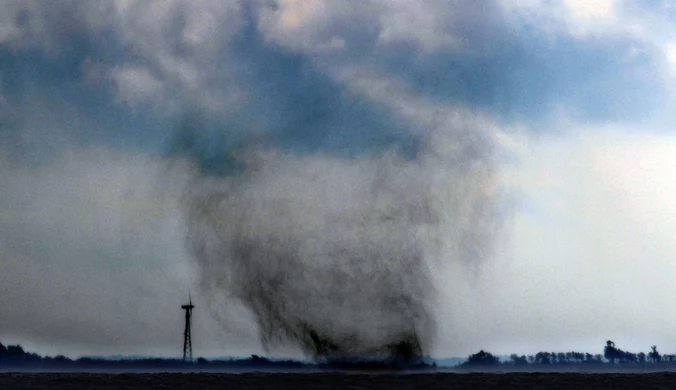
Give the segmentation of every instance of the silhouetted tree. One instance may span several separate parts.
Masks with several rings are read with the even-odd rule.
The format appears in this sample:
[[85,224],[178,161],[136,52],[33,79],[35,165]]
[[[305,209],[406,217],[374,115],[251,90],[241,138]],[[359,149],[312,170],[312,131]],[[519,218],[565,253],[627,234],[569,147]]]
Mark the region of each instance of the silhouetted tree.
[[638,355],[618,348],[615,345],[615,343],[609,340],[606,344],[604,351],[604,357],[611,363],[622,363],[620,364],[634,363],[638,361]]
[[625,363],[634,363],[637,361],[637,357],[636,354],[628,352],[624,352],[622,355],[621,361]]
[[558,364],[567,364],[568,362],[567,357],[565,353],[559,352],[557,358]]
[[469,356],[467,360],[463,365],[466,366],[492,366],[499,365],[500,363],[499,359],[490,353],[489,353],[482,350],[475,354]]
[[638,357],[638,362],[642,364],[645,364],[646,362],[646,354],[644,352],[640,352],[637,357]]
[[519,356],[516,354],[511,354],[510,357],[510,363],[516,366],[521,366],[528,365],[528,361],[525,355]]
[[538,352],[535,356],[535,364],[551,364],[551,357],[549,352]]
[[25,352],[21,346],[19,345],[9,345],[6,350],[6,355],[11,358],[12,357],[17,357],[21,356],[25,354]]
[[585,358],[585,354],[580,352],[573,352],[573,357],[576,363],[580,364],[584,362]]
[[615,344],[612,340],[608,340],[604,349],[604,357],[611,363],[615,363],[615,361],[617,357],[617,349],[615,348]]
[[648,355],[649,359],[653,362],[655,363],[659,363],[661,360],[661,356],[657,350],[657,348],[654,344],[652,347],[651,345],[651,351]]

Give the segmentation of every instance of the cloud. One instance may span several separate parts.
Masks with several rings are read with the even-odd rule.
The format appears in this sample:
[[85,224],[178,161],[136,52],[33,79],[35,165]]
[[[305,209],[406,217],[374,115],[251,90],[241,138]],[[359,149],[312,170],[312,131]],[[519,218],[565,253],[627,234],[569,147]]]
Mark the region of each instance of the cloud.
[[615,0],[603,0],[592,3],[586,2],[579,0],[565,0],[564,2],[574,18],[587,21],[588,20],[594,20],[602,22],[612,22],[615,16]]
[[509,18],[513,18],[516,23],[526,22],[530,26],[543,30],[552,40],[558,35],[569,35],[575,39],[584,40],[594,36],[606,36],[620,34],[627,28],[620,22],[624,4],[615,0],[604,0],[593,2],[587,2],[576,0],[566,0],[559,2],[551,2],[540,0],[530,0],[519,2],[499,1]]
[[450,33],[443,30],[444,20],[444,9],[430,2],[418,2],[414,3],[404,1],[382,2],[386,11],[380,16],[381,30],[378,36],[378,43],[385,45],[410,43],[419,45],[427,52],[448,47],[458,46],[462,44]]
[[[7,45],[19,47],[36,46],[52,52],[52,67],[68,58],[99,73],[120,102],[132,108],[140,99],[159,116],[175,117],[196,108],[228,120],[239,117],[230,128],[278,128],[277,119],[291,112],[285,102],[302,99],[295,93],[307,81],[307,76],[340,90],[347,74],[364,74],[399,80],[420,93],[454,104],[465,104],[488,110],[507,121],[529,121],[536,127],[549,125],[562,105],[581,120],[631,119],[651,116],[669,91],[663,82],[664,51],[653,49],[664,45],[655,41],[654,29],[634,18],[625,3],[599,2],[592,7],[578,2],[552,4],[538,1],[520,3],[423,1],[419,2],[369,1],[354,3],[282,1],[278,3],[260,2],[171,1],[113,1],[79,7],[77,2],[64,2],[58,9],[77,18],[70,29],[58,23],[36,3],[7,2],[13,16],[7,26],[20,26],[21,15],[32,23],[24,32],[34,38],[15,38]],[[667,25],[661,19],[642,10],[642,18],[650,17],[651,25]],[[585,34],[577,34],[571,23],[584,25]],[[590,30],[598,22],[603,26]],[[267,124],[262,116],[271,116]]]
[[[387,2],[364,2],[347,9],[322,5],[324,12],[313,13],[303,19],[302,26],[289,30],[275,28],[274,12],[261,11],[266,17],[262,30],[267,39],[293,51],[312,55],[320,69],[341,80],[351,74],[367,74],[379,78],[393,78],[405,83],[417,93],[455,104],[464,104],[488,110],[506,121],[528,121],[535,126],[543,126],[554,118],[559,107],[564,106],[581,120],[603,121],[610,118],[628,120],[650,116],[666,92],[661,80],[661,53],[654,51],[654,42],[619,23],[607,22],[614,28],[594,27],[598,33],[579,34],[568,26],[576,19],[566,7],[536,2],[520,4],[454,2],[452,8],[445,2],[426,1],[413,3]],[[332,39],[344,42],[339,51],[324,51],[317,49]],[[603,11],[576,7],[579,18]],[[406,23],[400,22],[397,15],[406,15]],[[615,9],[609,5],[606,11],[610,13]]]
[[149,101],[153,101],[156,96],[162,93],[161,90],[162,86],[161,82],[154,77],[146,68],[137,68],[127,67],[125,68],[118,68],[113,71],[112,77],[118,88],[118,94],[127,104],[134,105]]

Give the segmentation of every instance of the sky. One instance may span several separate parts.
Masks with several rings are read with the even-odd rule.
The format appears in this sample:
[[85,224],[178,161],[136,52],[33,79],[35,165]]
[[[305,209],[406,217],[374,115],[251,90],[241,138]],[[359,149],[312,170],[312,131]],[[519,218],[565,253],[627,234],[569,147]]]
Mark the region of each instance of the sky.
[[199,288],[200,273],[186,242],[187,222],[180,206],[193,176],[185,161],[194,163],[204,178],[237,175],[238,166],[229,153],[251,145],[264,145],[285,156],[326,156],[343,161],[358,161],[390,151],[415,159],[420,153],[420,141],[436,130],[462,123],[472,131],[454,137],[479,137],[482,150],[490,154],[490,194],[501,225],[471,268],[446,261],[437,266],[435,315],[439,332],[430,352],[437,356],[464,356],[482,349],[499,354],[578,350],[599,353],[608,338],[625,350],[676,352],[674,280],[676,276],[676,40],[676,7],[670,1],[574,0],[549,1],[349,0],[124,0],[76,1],[0,0],[0,221],[0,340],[44,354],[177,356],[181,354],[183,318],[180,308],[191,288],[195,305],[193,343],[196,356],[296,355],[294,348],[263,350],[251,313],[241,306],[226,305]]

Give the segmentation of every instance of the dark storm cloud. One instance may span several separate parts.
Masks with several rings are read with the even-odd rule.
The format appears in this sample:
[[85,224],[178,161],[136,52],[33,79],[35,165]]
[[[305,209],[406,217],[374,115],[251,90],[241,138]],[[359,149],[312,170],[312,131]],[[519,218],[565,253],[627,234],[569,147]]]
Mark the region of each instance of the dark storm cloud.
[[[436,34],[448,34],[454,41],[446,47],[425,49],[425,41],[403,40],[383,43],[377,36],[383,33],[362,20],[349,26],[353,29],[344,35],[346,43],[344,51],[327,55],[326,67],[341,67],[332,63],[355,65],[406,83],[414,92],[453,104],[470,105],[490,112],[507,122],[520,121],[536,124],[546,123],[563,108],[580,120],[602,121],[607,120],[632,122],[648,116],[664,103],[667,94],[660,69],[663,55],[653,43],[624,31],[612,31],[580,37],[561,33],[555,35],[528,20],[508,18],[505,10],[495,2],[449,2],[449,6],[435,8],[443,22]],[[335,31],[327,27],[332,33],[341,34],[341,30]],[[415,33],[413,28],[422,26],[411,26],[409,33]]]
[[[182,119],[188,122],[199,117],[199,126],[210,128],[206,133],[211,136],[231,138],[223,142],[237,145],[252,136],[258,141],[300,151],[324,150],[344,154],[350,154],[375,148],[390,147],[398,142],[403,148],[411,147],[412,143],[405,124],[398,122],[387,107],[355,94],[316,67],[311,58],[267,43],[256,28],[256,21],[251,18],[233,42],[229,54],[234,59],[227,64],[234,69],[237,76],[236,85],[245,86],[246,97],[240,101],[234,115],[221,115],[204,111],[190,112]],[[224,89],[229,86],[221,80]]]
[[[399,142],[405,148],[412,148],[406,129],[382,104],[355,93],[334,76],[344,68],[357,68],[406,84],[412,91],[449,104],[470,105],[493,113],[503,120],[544,123],[563,109],[585,120],[634,119],[648,115],[665,97],[656,59],[657,53],[648,44],[624,34],[578,38],[562,34],[553,37],[525,21],[512,22],[497,2],[450,2],[447,7],[433,2],[425,3],[436,15],[439,25],[428,33],[416,31],[417,25],[403,25],[401,34],[389,39],[394,22],[383,21],[381,15],[390,12],[374,3],[353,3],[348,7],[333,5],[325,11],[347,12],[346,20],[326,14],[327,25],[306,32],[309,40],[337,37],[346,43],[341,49],[319,52],[305,47],[264,24],[271,5],[255,2],[239,4],[224,14],[230,27],[221,27],[202,38],[199,48],[183,38],[196,22],[190,20],[205,4],[192,6],[171,2],[162,5],[161,22],[153,19],[150,3],[130,5],[130,15],[105,21],[104,15],[115,14],[116,2],[87,5],[65,1],[51,14],[37,3],[10,2],[17,10],[13,22],[24,34],[0,48],[0,72],[4,95],[16,108],[33,106],[29,96],[42,95],[77,106],[78,114],[105,126],[89,126],[86,133],[76,135],[81,140],[92,138],[118,144],[122,138],[130,144],[155,149],[160,142],[168,142],[173,125],[191,112],[207,117],[232,144],[254,134],[276,144],[307,150],[333,150],[348,154]],[[135,92],[129,90],[140,85],[131,75],[147,77],[156,90]],[[447,36],[453,42],[445,46],[436,42]],[[629,56],[631,47],[638,48],[639,55]],[[64,23],[61,14],[67,15],[71,23]],[[152,119],[142,112],[151,108]],[[25,117],[30,114],[20,112],[13,117]],[[197,76],[200,81],[185,81]]]
[[661,77],[655,69],[655,53],[629,58],[627,47],[638,44],[634,39],[621,37],[604,40],[579,41],[569,37],[561,37],[552,42],[536,33],[503,31],[497,30],[494,38],[478,48],[470,43],[467,52],[432,54],[423,61],[416,60],[415,52],[405,48],[400,49],[398,55],[389,54],[383,66],[390,73],[407,80],[416,91],[451,103],[468,104],[486,109],[507,120],[519,120],[533,122],[550,119],[559,107],[564,106],[575,113],[579,120],[601,121],[610,119],[628,121],[638,120],[651,114],[666,99]]

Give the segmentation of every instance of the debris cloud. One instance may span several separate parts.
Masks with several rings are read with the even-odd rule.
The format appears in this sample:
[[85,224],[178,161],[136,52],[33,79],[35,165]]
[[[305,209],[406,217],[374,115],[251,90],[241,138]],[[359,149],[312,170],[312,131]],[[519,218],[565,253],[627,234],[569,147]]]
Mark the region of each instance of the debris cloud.
[[491,141],[476,121],[464,118],[429,131],[418,138],[415,152],[407,153],[391,148],[355,157],[345,157],[326,153],[304,154],[290,150],[251,146],[231,153],[231,158],[219,159],[237,167],[229,174],[214,175],[195,150],[195,141],[174,149],[187,148],[195,170],[183,196],[184,213],[188,223],[187,240],[199,270],[207,295],[223,296],[229,301],[239,301],[250,309],[257,321],[263,346],[268,347],[283,344],[295,345],[314,358],[332,360],[348,358],[373,359],[394,359],[405,362],[417,361],[433,347],[435,331],[435,298],[434,273],[447,261],[469,264],[476,263],[489,252],[495,230],[494,195],[490,190],[493,170]]

